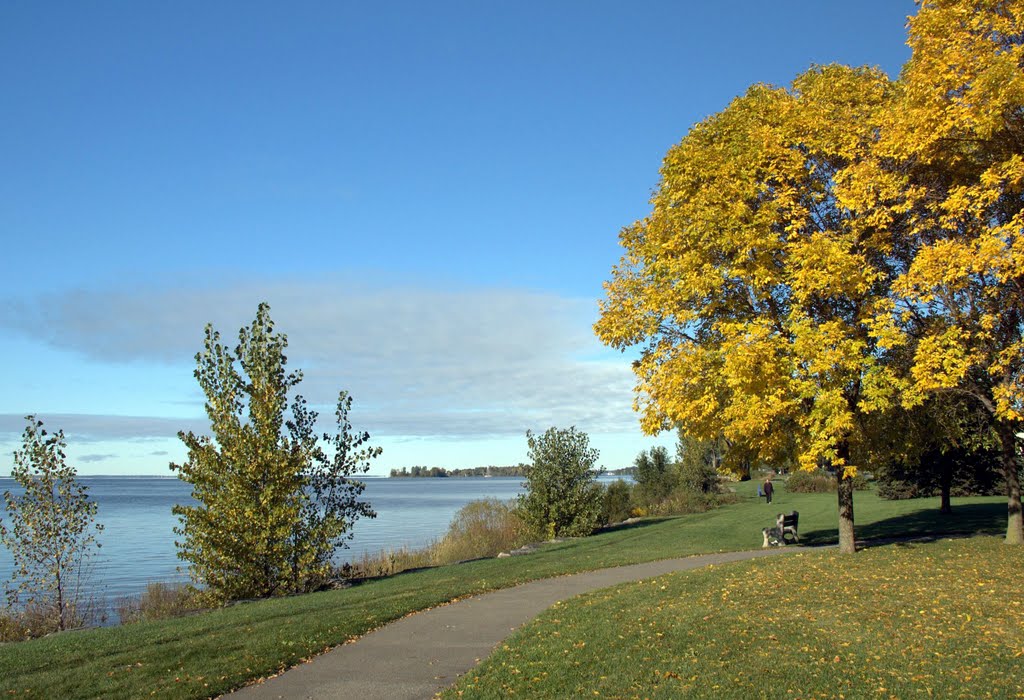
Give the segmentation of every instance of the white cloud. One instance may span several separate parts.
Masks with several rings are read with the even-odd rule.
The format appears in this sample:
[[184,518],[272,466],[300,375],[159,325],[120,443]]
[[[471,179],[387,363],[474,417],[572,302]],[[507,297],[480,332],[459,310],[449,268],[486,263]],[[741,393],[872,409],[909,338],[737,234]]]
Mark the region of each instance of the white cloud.
[[[88,414],[40,413],[34,416],[44,423],[44,428],[51,432],[62,430],[67,438],[80,442],[107,440],[158,439],[175,437],[180,430],[202,432],[208,430],[209,423],[204,419],[185,420],[177,418]],[[0,434],[20,434],[27,425],[23,415],[17,414],[0,414]]]
[[[376,435],[452,438],[521,435],[528,429],[575,425],[588,432],[630,432],[638,430],[631,408],[633,380],[628,360],[603,350],[589,328],[596,315],[596,302],[522,290],[485,288],[451,289],[339,279],[290,281],[183,289],[159,288],[71,292],[6,303],[0,310],[0,327],[101,363],[142,362],[189,366],[201,345],[204,324],[210,320],[232,346],[239,327],[253,319],[258,302],[268,300],[277,329],[289,334],[289,367],[303,369],[305,378],[299,390],[330,419],[337,390],[345,387],[354,397],[353,423]],[[197,402],[195,426],[179,419],[138,416],[53,416],[66,431],[120,438],[173,436],[179,429],[204,429],[201,406]],[[12,423],[11,416],[0,416],[0,431]]]
[[81,455],[78,460],[85,463],[92,463],[101,462],[117,458],[119,456],[115,454],[97,454],[89,454]]

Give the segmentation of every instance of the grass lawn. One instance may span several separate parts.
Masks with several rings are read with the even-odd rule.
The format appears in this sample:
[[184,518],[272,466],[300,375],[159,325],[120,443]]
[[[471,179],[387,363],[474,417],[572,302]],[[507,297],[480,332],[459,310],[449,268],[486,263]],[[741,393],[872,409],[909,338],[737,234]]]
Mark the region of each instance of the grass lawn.
[[703,571],[682,572],[584,595],[555,606],[521,629],[496,652],[444,694],[444,698],[681,698],[1024,698],[1024,605],[1021,580],[1024,552],[992,536],[879,546],[850,557],[829,550],[727,565]]
[[[781,487],[771,507],[755,497],[756,484],[740,484],[741,502],[709,513],[674,518],[654,519],[582,539],[550,545],[531,555],[504,559],[492,559],[404,574],[340,590],[241,605],[181,619],[67,633],[33,641],[0,646],[0,693],[11,696],[131,698],[155,694],[168,697],[202,697],[215,695],[276,672],[406,614],[462,597],[547,576],[698,553],[750,549],[761,545],[760,527],[772,524],[774,513],[799,509],[801,537],[811,543],[836,541],[835,495],[789,494]],[[955,517],[938,517],[936,499],[884,503],[870,493],[856,493],[858,537],[955,532],[1001,533],[1005,528],[1005,498],[955,499]]]

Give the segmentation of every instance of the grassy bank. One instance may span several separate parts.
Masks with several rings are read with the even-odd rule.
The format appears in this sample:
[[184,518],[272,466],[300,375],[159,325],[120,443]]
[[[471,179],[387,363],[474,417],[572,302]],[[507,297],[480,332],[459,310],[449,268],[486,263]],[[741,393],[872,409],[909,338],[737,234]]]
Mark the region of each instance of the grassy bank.
[[1024,679],[1019,672],[1024,654],[1024,604],[1020,599],[1020,575],[1024,552],[991,537],[882,546],[846,558],[831,550],[729,565],[699,572],[683,572],[584,595],[554,607],[517,632],[500,649],[443,695],[447,698],[552,698],[587,697],[638,698],[816,698],[879,697],[1003,698],[1024,697]]
[[[751,549],[761,545],[760,527],[771,524],[774,513],[796,509],[801,512],[801,537],[812,543],[835,541],[835,496],[826,494],[788,494],[781,488],[770,507],[755,497],[756,484],[740,485],[741,503],[699,515],[647,520],[588,538],[549,545],[534,554],[506,559],[491,559],[421,571],[363,583],[353,588],[241,605],[186,618],[71,633],[0,647],[0,692],[13,696],[130,698],[156,693],[168,697],[204,697],[230,690],[250,680],[270,675],[405,614],[472,594],[559,574],[706,552]],[[938,500],[883,502],[870,493],[857,493],[858,536],[974,531],[1001,532],[1005,527],[1005,501],[997,498],[955,500],[956,517],[946,519],[937,515]]]

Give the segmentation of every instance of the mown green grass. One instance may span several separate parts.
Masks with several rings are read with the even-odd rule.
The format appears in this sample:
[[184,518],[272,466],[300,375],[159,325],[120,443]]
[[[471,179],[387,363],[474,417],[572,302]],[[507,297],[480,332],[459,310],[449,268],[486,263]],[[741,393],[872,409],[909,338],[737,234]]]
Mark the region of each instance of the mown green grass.
[[515,634],[499,650],[443,695],[447,698],[679,698],[1024,698],[1024,609],[1021,580],[1024,551],[992,537],[881,545],[850,557],[828,550],[726,565],[702,571],[683,572],[587,594],[555,606]]
[[[583,539],[548,545],[534,554],[506,559],[492,559],[404,574],[361,584],[348,589],[239,605],[186,618],[62,634],[28,642],[0,646],[0,692],[10,696],[132,698],[156,694],[167,697],[204,697],[218,694],[279,671],[408,613],[477,593],[540,578],[605,567],[708,552],[750,549],[761,545],[760,528],[771,524],[776,512],[800,510],[802,539],[821,544],[836,539],[835,495],[786,494],[783,487],[770,507],[756,498],[754,483],[738,486],[742,502],[703,514],[648,520]],[[997,498],[955,500],[958,516],[944,519],[937,515],[938,500],[883,502],[870,493],[857,493],[858,535],[926,534],[933,532],[1001,532],[1005,525],[1005,501]]]

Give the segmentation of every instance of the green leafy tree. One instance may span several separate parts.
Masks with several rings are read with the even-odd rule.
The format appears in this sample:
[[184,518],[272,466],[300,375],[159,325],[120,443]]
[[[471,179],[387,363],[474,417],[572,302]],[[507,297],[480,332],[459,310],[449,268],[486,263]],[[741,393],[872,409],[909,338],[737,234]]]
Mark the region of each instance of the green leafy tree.
[[622,479],[618,479],[607,485],[603,492],[601,521],[605,524],[617,523],[628,519],[631,514],[632,507],[633,486]]
[[654,504],[667,497],[677,483],[676,475],[673,466],[670,462],[666,448],[658,446],[640,453],[634,462],[634,478],[637,485],[638,497],[647,504]]
[[76,470],[66,464],[64,431],[49,435],[35,416],[28,416],[21,449],[14,451],[14,465],[11,476],[24,492],[19,496],[7,490],[4,494],[9,523],[0,522],[0,541],[12,554],[14,567],[7,591],[8,605],[31,612],[33,617],[41,620],[44,628],[36,631],[64,630],[81,625],[85,620],[82,595],[89,569],[88,564],[100,546],[96,537],[103,527],[96,523],[97,505],[88,498],[86,487],[76,479]]
[[678,481],[682,488],[697,493],[713,493],[717,491],[719,468],[723,461],[724,439],[702,440],[686,435],[680,428],[677,445],[678,467]]
[[600,453],[589,446],[589,437],[575,428],[559,429],[552,427],[539,436],[527,431],[529,454],[532,464],[527,472],[526,493],[518,498],[525,522],[535,531],[549,537],[564,536],[583,536],[591,533],[597,525],[602,511],[602,490],[595,480],[598,471],[593,468]]
[[996,495],[1003,492],[1005,487],[1000,477],[998,451],[990,449],[970,452],[960,449],[952,449],[945,451],[934,450],[923,454],[918,462],[901,461],[884,464],[876,475],[878,496],[882,498],[893,500],[936,496],[940,496],[940,512],[944,514],[952,513],[951,496]]
[[337,434],[321,436],[326,450],[315,432],[317,415],[300,395],[288,403],[288,392],[301,382],[302,374],[286,372],[286,335],[275,333],[267,303],[262,303],[251,326],[240,330],[238,346],[232,351],[221,343],[219,333],[207,325],[203,352],[196,354],[196,377],[206,397],[206,411],[213,436],[178,433],[189,450],[186,463],[170,465],[191,486],[196,505],[176,505],[179,558],[190,563],[190,575],[218,600],[273,596],[311,590],[330,572],[332,554],[351,536],[351,526],[358,517],[375,517],[370,505],[358,499],[366,485],[349,477],[365,471],[382,450],[367,445],[369,434],[353,432],[348,416],[352,399],[341,391],[336,408]]
[[1005,486],[999,474],[998,440],[989,425],[988,417],[971,398],[957,393],[945,392],[930,394],[924,402],[909,408],[896,406],[872,416],[871,421],[876,438],[873,442],[871,454],[864,458],[872,464],[880,496],[884,498],[906,498],[939,495],[941,514],[953,514],[951,496],[980,495],[993,495],[993,490]]

